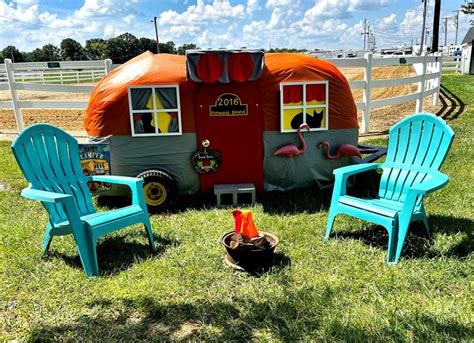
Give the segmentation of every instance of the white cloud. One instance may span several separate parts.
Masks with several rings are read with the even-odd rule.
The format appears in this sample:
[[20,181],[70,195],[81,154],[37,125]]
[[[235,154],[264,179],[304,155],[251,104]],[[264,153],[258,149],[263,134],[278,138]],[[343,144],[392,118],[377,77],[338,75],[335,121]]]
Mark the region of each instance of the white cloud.
[[121,31],[112,25],[106,25],[103,31],[103,33],[104,37],[108,38],[113,37],[120,34],[121,32]]
[[113,1],[109,0],[85,0],[83,6],[79,10],[75,11],[74,16],[78,18],[87,18],[95,16],[98,14],[107,14],[111,5],[113,5]]
[[283,17],[284,13],[279,8],[275,8],[272,12],[271,18],[268,24],[268,28],[271,29],[275,28],[279,26],[283,23]]
[[396,14],[393,13],[387,17],[382,18],[381,23],[381,25],[392,25],[397,23]]
[[348,10],[351,11],[365,11],[378,10],[388,5],[389,4],[389,0],[350,0],[349,3]]
[[247,15],[251,16],[255,13],[254,12],[261,9],[260,5],[258,0],[248,0],[247,3],[246,7],[246,11]]
[[290,0],[267,0],[265,7],[270,9],[280,7],[291,7],[295,2],[299,2],[298,1]]
[[85,0],[82,6],[66,15],[61,16],[57,13],[41,10],[40,0],[20,0],[14,1],[0,0],[0,14],[6,18],[0,17],[0,25],[2,29],[0,35],[0,49],[8,45],[14,45],[21,50],[30,51],[45,44],[50,43],[57,45],[65,38],[72,38],[84,44],[86,39],[99,37],[108,38],[130,30],[130,26],[135,22],[136,7],[135,0],[125,2],[118,0]]
[[422,23],[423,17],[421,12],[414,10],[410,10],[405,13],[405,17],[401,23],[400,22],[401,31],[407,33],[411,32],[416,28],[420,28]]
[[197,0],[196,5],[192,5],[187,8],[185,12],[179,13],[173,10],[169,10],[161,13],[159,20],[159,25],[169,25],[173,26],[177,23],[186,23],[191,24],[195,23],[218,22],[224,22],[229,19],[242,18],[245,14],[245,7],[241,4],[234,6],[232,6],[229,0],[215,0],[211,3],[207,4],[202,0]]
[[122,20],[127,24],[129,25],[135,21],[135,16],[132,14],[125,16]]
[[[220,0],[174,0],[173,9],[164,10],[159,17],[158,28],[161,41],[174,41],[177,46],[187,43],[195,43],[202,48],[237,47],[245,46],[252,48],[282,47],[309,48],[362,48],[363,43],[361,18],[367,17],[380,47],[385,47],[407,43],[421,35],[422,6],[419,2],[404,11],[395,10],[391,5],[387,11],[388,0]],[[8,45],[14,45],[21,50],[29,51],[48,43],[59,45],[62,39],[70,37],[84,44],[87,39],[99,37],[106,39],[128,31],[138,37],[144,36],[154,38],[153,24],[149,23],[151,13],[144,10],[139,0],[84,0],[80,6],[68,12],[46,6],[38,0],[0,0],[0,15],[11,19],[0,18],[0,50]],[[469,17],[461,14],[460,19],[458,42],[461,41],[469,25]],[[454,42],[454,20],[449,20],[448,42]],[[432,23],[432,15],[429,11],[427,23]],[[444,42],[444,34],[442,30],[440,42]],[[364,11],[373,11],[366,15]]]
[[349,1],[345,0],[320,0],[316,5],[305,12],[304,17],[305,22],[315,22],[324,19],[331,18],[346,19],[352,17],[348,10]]
[[198,40],[197,40],[199,45],[203,47],[204,46],[209,43],[209,32],[210,31],[206,30],[199,36]]

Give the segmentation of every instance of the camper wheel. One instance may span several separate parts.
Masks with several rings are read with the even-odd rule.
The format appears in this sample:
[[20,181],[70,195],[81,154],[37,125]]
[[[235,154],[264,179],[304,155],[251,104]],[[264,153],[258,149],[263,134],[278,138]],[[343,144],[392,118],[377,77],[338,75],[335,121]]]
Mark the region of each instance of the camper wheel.
[[166,172],[161,170],[147,170],[137,175],[137,177],[144,179],[144,196],[149,211],[155,211],[167,208],[176,195],[177,191],[175,182],[172,176]]

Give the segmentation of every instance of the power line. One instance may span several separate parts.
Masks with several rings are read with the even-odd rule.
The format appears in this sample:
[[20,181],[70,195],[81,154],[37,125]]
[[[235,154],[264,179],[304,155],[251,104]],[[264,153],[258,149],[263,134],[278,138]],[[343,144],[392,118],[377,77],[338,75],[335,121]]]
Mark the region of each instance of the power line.
[[48,28],[54,30],[62,30],[65,28],[55,28],[37,23],[33,23],[24,21],[14,18],[9,17],[2,15],[0,15],[0,17],[5,19],[18,22],[29,25],[43,27]]

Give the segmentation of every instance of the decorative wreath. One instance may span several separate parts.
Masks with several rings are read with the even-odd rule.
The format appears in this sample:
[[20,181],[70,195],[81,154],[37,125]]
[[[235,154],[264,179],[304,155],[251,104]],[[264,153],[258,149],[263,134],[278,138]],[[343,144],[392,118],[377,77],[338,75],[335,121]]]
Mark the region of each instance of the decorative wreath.
[[194,168],[198,174],[208,174],[217,172],[219,168],[221,161],[221,154],[217,151],[209,149],[210,144],[208,140],[204,140],[202,143],[202,148],[198,151],[193,154],[191,161]]

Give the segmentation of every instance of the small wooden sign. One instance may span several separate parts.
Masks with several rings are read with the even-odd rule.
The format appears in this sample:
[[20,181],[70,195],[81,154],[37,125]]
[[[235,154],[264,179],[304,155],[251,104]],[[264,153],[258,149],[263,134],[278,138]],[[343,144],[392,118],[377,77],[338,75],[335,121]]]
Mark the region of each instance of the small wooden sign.
[[49,68],[60,68],[60,63],[58,62],[47,62],[48,69]]
[[224,93],[219,96],[216,100],[214,105],[209,106],[209,116],[244,116],[248,115],[248,104],[242,104],[240,97],[235,94],[229,93]]

